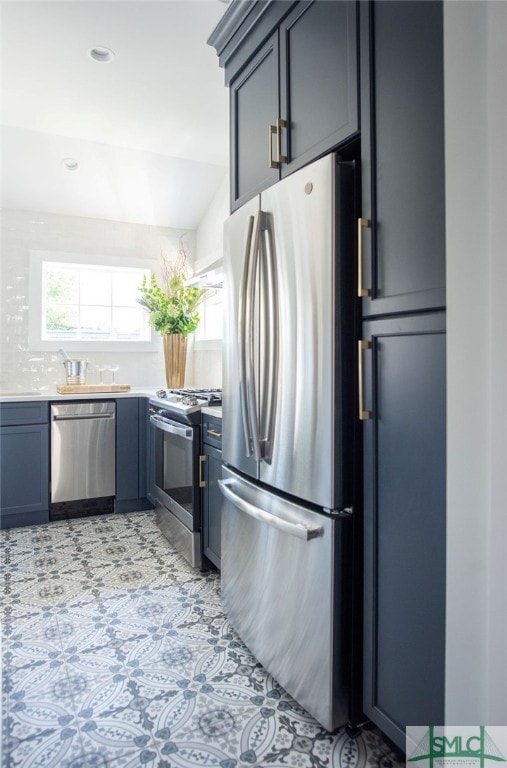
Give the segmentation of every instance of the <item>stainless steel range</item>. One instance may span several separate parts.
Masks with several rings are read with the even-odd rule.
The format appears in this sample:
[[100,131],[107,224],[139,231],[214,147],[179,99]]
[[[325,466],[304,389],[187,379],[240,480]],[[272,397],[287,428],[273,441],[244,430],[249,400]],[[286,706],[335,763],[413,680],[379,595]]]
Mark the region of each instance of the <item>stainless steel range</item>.
[[[151,404],[162,407],[176,416],[186,417],[193,413],[199,412],[203,406],[208,406],[221,405],[222,401],[222,390],[218,388],[211,389],[197,388],[184,388],[182,389],[161,389],[157,390],[156,395],[149,400]],[[189,423],[186,418],[182,418],[187,423]]]
[[200,447],[200,411],[205,405],[221,405],[221,389],[193,389],[176,390],[160,389],[149,402],[150,426],[150,457],[151,473],[149,498],[155,504],[157,524],[165,536],[193,567],[200,567],[202,562],[201,527],[201,490],[202,485]]

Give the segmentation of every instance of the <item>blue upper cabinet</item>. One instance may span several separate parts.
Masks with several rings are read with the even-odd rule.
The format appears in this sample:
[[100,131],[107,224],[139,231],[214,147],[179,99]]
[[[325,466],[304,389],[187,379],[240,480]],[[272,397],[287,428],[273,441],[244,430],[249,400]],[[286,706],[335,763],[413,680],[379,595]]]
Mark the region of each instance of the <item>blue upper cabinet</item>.
[[287,127],[281,130],[281,155],[287,159],[280,163],[280,175],[284,177],[346,141],[358,131],[356,2],[333,2],[317,0],[309,3],[299,3],[280,25],[280,90],[281,116]]
[[292,3],[276,0],[271,3],[233,4],[209,40],[217,49],[230,89],[231,119],[231,209],[234,210],[270,185],[346,141],[358,132],[357,57],[357,7],[355,2],[330,2],[319,0]]
[[264,189],[277,181],[280,173],[277,165],[268,160],[268,138],[271,143],[270,125],[276,125],[279,113],[278,48],[278,34],[274,32],[233,83],[230,92],[231,124],[231,208],[235,209]]
[[415,0],[408,2],[393,0],[360,2],[362,202],[362,218],[358,221],[360,281],[363,289],[363,315],[370,316],[441,308],[445,306],[445,199],[443,57],[443,6],[438,0]]

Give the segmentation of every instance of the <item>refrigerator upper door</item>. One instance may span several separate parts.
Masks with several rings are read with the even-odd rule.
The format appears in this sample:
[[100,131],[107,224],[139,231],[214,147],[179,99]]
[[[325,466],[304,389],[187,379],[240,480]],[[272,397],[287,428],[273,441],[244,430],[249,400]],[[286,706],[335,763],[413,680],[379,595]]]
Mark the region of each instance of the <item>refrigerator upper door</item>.
[[256,300],[258,296],[259,214],[259,198],[255,197],[225,221],[224,234],[224,297],[223,392],[222,459],[253,478],[258,477],[259,452],[258,429],[258,379],[256,375],[259,351],[257,330],[259,321]]
[[[261,207],[264,217],[261,240],[264,253],[263,296],[274,294],[274,308],[270,309],[270,299],[264,299],[260,335],[262,342],[260,381],[261,440],[266,460],[261,461],[259,479],[271,486],[323,507],[335,508],[343,505],[336,479],[342,457],[337,455],[335,404],[336,400],[335,229],[335,196],[336,156],[329,155],[284,179],[261,195]],[[277,345],[277,366],[272,370],[273,344]],[[268,318],[266,329],[264,319]]]

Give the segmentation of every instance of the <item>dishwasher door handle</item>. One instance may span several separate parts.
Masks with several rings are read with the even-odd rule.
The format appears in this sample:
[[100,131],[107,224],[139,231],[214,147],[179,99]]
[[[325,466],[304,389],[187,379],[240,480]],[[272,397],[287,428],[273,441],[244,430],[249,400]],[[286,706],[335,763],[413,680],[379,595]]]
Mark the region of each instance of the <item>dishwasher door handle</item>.
[[268,512],[243,499],[234,492],[231,487],[234,483],[234,479],[229,479],[223,480],[219,479],[218,484],[225,497],[231,501],[233,505],[253,518],[261,522],[263,522],[283,532],[304,540],[308,540],[322,535],[322,528],[319,526],[311,526],[306,524],[287,521]]
[[115,419],[115,414],[79,414],[75,414],[67,415],[53,415],[52,418],[53,421],[62,421],[85,420],[110,419]]

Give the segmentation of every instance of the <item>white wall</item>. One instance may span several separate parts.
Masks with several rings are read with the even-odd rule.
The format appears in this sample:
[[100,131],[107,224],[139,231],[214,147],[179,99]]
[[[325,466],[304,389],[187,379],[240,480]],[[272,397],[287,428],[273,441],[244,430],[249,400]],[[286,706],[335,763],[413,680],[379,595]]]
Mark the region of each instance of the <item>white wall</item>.
[[197,269],[203,268],[216,258],[223,256],[223,225],[229,214],[230,207],[229,192],[229,172],[227,171],[196,231],[195,264]]
[[[208,264],[223,256],[223,224],[229,213],[229,181],[227,172],[196,232],[195,263],[196,270],[203,268]],[[222,342],[192,342],[190,348],[192,352],[190,356],[191,361],[187,368],[188,376],[198,383],[211,387],[222,387]]]
[[488,678],[487,723],[507,725],[507,301],[506,297],[507,281],[507,103],[506,86],[507,62],[507,2],[492,2],[488,6],[488,151],[489,205],[488,211],[490,267],[490,325],[491,385],[489,401],[491,431],[490,448],[490,485],[491,489],[488,546],[489,579],[488,584],[489,604],[487,642],[487,674]]
[[[85,254],[113,255],[123,257],[137,257],[159,261],[162,252],[170,258],[177,253],[180,235],[185,234],[185,241],[192,259],[195,246],[195,233],[173,229],[120,222],[16,210],[3,210],[2,215],[0,277],[0,391],[37,390],[43,393],[54,392],[55,385],[65,383],[64,370],[57,354],[30,351],[28,344],[28,318],[29,250],[44,250]],[[165,382],[161,337],[158,353],[90,353],[89,358],[93,365],[116,363],[121,367],[115,380],[133,385],[164,386]],[[86,381],[90,383],[98,382],[98,374],[91,369]],[[73,357],[72,347],[68,344],[66,351]]]
[[507,313],[505,297],[507,266],[505,227],[507,220],[507,109],[505,93],[505,73],[507,69],[507,3],[474,1],[445,3],[446,183],[447,226],[448,404],[448,461],[446,723],[507,725]]

